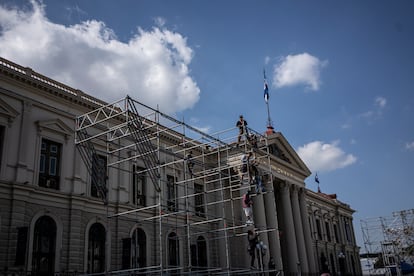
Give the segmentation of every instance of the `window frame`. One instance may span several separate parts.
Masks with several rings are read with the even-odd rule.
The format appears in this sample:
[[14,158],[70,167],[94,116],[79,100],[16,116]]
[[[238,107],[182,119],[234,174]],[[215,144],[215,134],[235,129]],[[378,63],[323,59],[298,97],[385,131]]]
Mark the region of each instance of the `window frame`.
[[[132,172],[132,201],[134,205],[139,206],[146,206],[146,192],[147,176],[145,172],[143,172],[139,173],[139,172],[144,170],[145,169],[135,164],[133,164]],[[142,192],[138,193],[139,189]]]
[[177,178],[171,175],[167,175],[167,209],[170,211],[174,211],[175,213],[178,209],[178,207],[177,192],[178,192],[177,185],[175,184],[177,180]]
[[[60,190],[61,167],[62,161],[62,156],[63,144],[44,137],[42,137],[40,143],[39,169],[38,172],[38,186],[40,187],[58,190]],[[52,147],[56,147],[56,150],[52,151]],[[54,160],[54,165],[52,166],[52,160]],[[52,167],[54,168],[52,174],[51,169]]]
[[205,209],[204,190],[204,186],[200,184],[196,183],[194,183],[194,193],[196,194],[194,197],[194,201],[195,215],[201,217],[205,217],[206,210]]
[[101,154],[95,154],[92,158],[97,158],[99,162],[103,161],[103,164],[99,164],[98,171],[99,171],[103,170],[102,174],[96,181],[94,178],[93,172],[95,168],[94,167],[96,163],[97,162],[92,162],[92,172],[90,184],[91,188],[90,189],[90,196],[96,198],[100,198],[99,192],[97,188],[94,183],[94,181],[103,182],[103,187],[106,192],[105,196],[106,198],[108,192],[107,186],[107,182],[108,174],[107,165],[108,161],[107,160],[107,156],[105,156]]
[[[106,232],[105,228],[102,224],[95,222],[90,227],[88,231],[87,258],[86,262],[87,268],[87,273],[100,273],[105,271],[106,261]],[[95,255],[96,252],[99,255]],[[94,267],[97,265],[99,267]]]

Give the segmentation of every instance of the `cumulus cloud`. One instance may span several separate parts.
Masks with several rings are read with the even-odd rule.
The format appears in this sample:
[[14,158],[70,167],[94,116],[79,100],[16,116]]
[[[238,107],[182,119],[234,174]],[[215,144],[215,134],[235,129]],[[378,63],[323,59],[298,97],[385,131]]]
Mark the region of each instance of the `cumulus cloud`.
[[414,141],[410,142],[407,142],[405,146],[406,149],[410,151],[414,151]]
[[313,90],[318,90],[321,84],[320,76],[320,72],[322,68],[326,66],[328,62],[319,60],[318,58],[307,53],[304,53],[296,55],[289,55],[281,59],[279,63],[275,65],[274,69],[273,84],[276,88],[298,85],[305,85],[308,89]]
[[46,16],[44,6],[39,2],[31,0],[32,9],[23,11],[16,8],[7,8],[0,5],[0,56],[22,65],[27,66],[40,73],[97,97],[110,102],[123,98],[127,94],[140,101],[154,107],[158,105],[161,111],[172,113],[192,108],[199,99],[200,90],[196,83],[190,75],[189,66],[193,56],[193,51],[187,44],[187,39],[179,33],[171,31],[163,27],[164,22],[162,18],[157,19],[158,26],[146,31],[138,27],[134,35],[125,43],[117,39],[116,34],[101,21],[91,20],[70,26],[59,25],[49,21]]
[[346,154],[339,146],[338,140],[330,144],[319,141],[313,141],[297,149],[298,154],[308,167],[312,171],[331,171],[342,168],[346,167],[356,162],[357,158],[351,154]]

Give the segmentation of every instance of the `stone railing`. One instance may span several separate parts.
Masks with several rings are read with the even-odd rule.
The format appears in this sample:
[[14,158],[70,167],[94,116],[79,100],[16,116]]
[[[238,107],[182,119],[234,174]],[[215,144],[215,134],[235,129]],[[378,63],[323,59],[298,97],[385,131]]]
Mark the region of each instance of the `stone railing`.
[[94,105],[99,106],[104,106],[108,104],[103,101],[84,93],[81,90],[72,88],[66,85],[49,78],[34,71],[30,68],[21,66],[6,59],[0,57],[0,68],[2,72],[7,72],[13,74],[19,75],[21,77],[36,83],[39,85],[44,86],[53,91],[63,94],[64,97],[72,97],[83,102]]

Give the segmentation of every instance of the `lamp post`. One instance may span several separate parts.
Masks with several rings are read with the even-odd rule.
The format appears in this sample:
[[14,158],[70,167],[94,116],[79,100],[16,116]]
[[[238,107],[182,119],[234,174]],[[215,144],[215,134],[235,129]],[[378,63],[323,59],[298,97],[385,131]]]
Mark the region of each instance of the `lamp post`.
[[340,276],[345,275],[345,257],[346,257],[344,253],[341,251],[338,255],[340,270]]

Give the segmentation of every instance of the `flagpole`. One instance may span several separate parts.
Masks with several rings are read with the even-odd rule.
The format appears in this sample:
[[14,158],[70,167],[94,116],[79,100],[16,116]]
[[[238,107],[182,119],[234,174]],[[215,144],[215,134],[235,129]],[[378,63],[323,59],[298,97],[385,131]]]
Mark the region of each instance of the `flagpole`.
[[272,121],[270,115],[269,98],[268,89],[268,85],[267,83],[265,69],[263,69],[264,81],[264,96],[267,109],[267,128],[266,133],[267,135],[271,134],[275,132],[274,130]]

